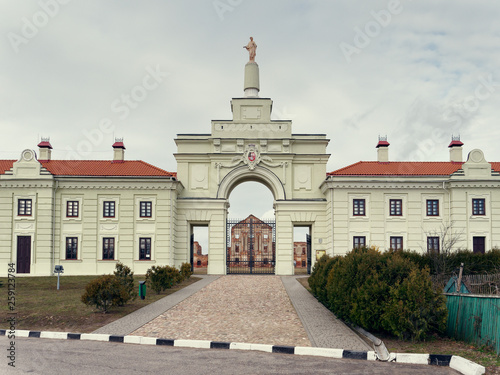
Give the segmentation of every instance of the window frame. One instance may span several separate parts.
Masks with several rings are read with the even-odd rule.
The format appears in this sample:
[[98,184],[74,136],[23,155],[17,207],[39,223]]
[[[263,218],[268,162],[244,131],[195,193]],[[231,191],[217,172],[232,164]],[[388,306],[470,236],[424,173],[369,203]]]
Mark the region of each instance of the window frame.
[[[151,201],[140,201],[139,204],[139,217],[142,218],[152,218],[152,210],[153,202]],[[147,215],[148,211],[148,205],[149,207],[149,215]],[[145,206],[145,210],[143,211],[143,205]],[[144,212],[144,216],[143,213]]]
[[440,214],[439,199],[427,199],[426,202],[426,216],[429,217],[436,217],[440,216]]
[[[65,260],[78,260],[78,244],[79,240],[78,237],[66,237],[65,244]],[[68,253],[69,249],[71,252],[70,257],[68,257]],[[71,244],[72,248],[70,250],[69,247]],[[74,253],[74,258],[73,255],[73,251]]]
[[[115,246],[116,242],[115,237],[103,237],[102,240],[102,260],[115,260]],[[108,254],[105,258],[105,251],[108,251]],[[110,258],[109,251],[110,251],[111,249],[112,253]],[[112,247],[110,250],[108,245],[112,245]],[[108,243],[107,245],[106,247],[106,242]]]
[[362,217],[366,216],[366,199],[362,198],[353,198],[352,200],[353,204],[353,208],[352,215],[358,217]]
[[[102,202],[103,211],[102,212],[103,218],[115,218],[116,216],[116,201],[112,200],[106,200]],[[107,210],[108,209],[108,214],[106,211],[107,211]],[[112,210],[112,214],[111,216],[111,212]],[[110,206],[107,208],[108,207],[105,206]]]
[[[78,200],[67,200],[66,203],[66,217],[69,218],[77,218],[79,217],[80,209],[79,210],[80,201]],[[71,209],[70,207],[71,205]],[[76,210],[76,214],[75,213]]]
[[[427,251],[428,253],[432,253],[439,254],[441,249],[440,248],[440,237],[438,236],[427,236]],[[437,243],[437,249],[436,247],[432,245],[436,245]]]
[[[358,248],[366,247],[366,236],[353,236],[353,249]],[[356,245],[356,241],[360,242],[361,238],[362,239],[363,245],[360,244],[362,243],[358,243],[358,245]]]
[[[152,238],[150,237],[139,237],[139,254],[138,259],[148,261],[152,260]],[[145,248],[141,250],[142,243],[144,239]],[[149,258],[146,256],[148,252],[147,251],[149,250]],[[142,253],[144,249],[144,254],[142,254]],[[147,247],[149,244],[149,249]]]
[[[399,198],[390,198],[389,201],[389,216],[394,217],[402,217],[403,215],[403,199]],[[396,213],[393,213],[393,207],[394,208],[394,212]]]
[[[483,217],[486,216],[486,199],[484,198],[472,198],[472,216],[479,216]],[[479,205],[477,208],[475,205],[476,201],[477,203],[482,202],[482,205]],[[482,208],[482,212],[481,210]]]
[[[479,253],[484,254],[486,251],[486,236],[482,235],[484,236],[479,235],[481,236],[474,236],[472,237],[472,241],[473,253]],[[476,239],[482,239],[482,249],[477,250],[476,247],[478,247],[478,244],[476,244]]]
[[[17,216],[28,217],[32,217],[33,215],[33,200],[30,198],[19,198],[17,201]],[[23,209],[24,213],[21,212],[21,203],[25,203]],[[25,204],[29,202],[29,206]],[[25,213],[29,210],[29,213]]]
[[[391,250],[403,250],[404,248],[403,246],[404,240],[403,236],[390,236],[389,241]],[[395,241],[396,242],[396,246],[393,247],[393,241]],[[400,246],[398,246],[398,240],[400,240]]]

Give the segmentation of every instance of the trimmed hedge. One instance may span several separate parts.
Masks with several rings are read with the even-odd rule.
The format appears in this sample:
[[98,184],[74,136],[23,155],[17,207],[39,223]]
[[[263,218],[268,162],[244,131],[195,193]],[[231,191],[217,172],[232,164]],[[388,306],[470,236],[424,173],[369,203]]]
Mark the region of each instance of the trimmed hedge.
[[402,257],[409,259],[420,266],[420,268],[429,267],[431,275],[450,274],[459,269],[461,263],[464,263],[464,273],[469,275],[473,274],[496,273],[500,273],[500,249],[493,249],[482,254],[480,253],[474,253],[469,250],[460,250],[450,253],[442,253],[438,254],[434,253],[418,253],[414,251],[398,251]]
[[353,250],[344,256],[338,256],[333,258],[323,257],[317,262],[309,279],[309,284],[314,295],[340,318],[372,331],[383,331],[405,339],[421,340],[436,332],[443,332],[446,326],[447,312],[444,297],[433,291],[428,269],[422,269],[409,259],[404,257],[398,252],[390,252],[382,253],[373,247]]

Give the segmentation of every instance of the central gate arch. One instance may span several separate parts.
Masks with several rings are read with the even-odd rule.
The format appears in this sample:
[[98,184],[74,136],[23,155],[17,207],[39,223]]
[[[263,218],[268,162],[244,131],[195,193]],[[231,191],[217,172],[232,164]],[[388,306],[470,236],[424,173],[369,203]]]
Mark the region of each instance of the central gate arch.
[[[266,225],[274,227],[267,253],[260,249],[260,255],[265,254],[259,261],[277,275],[290,275],[294,274],[294,258],[293,225],[309,226],[311,230],[311,254],[317,254],[333,248],[333,239],[328,230],[333,214],[333,207],[327,207],[327,199],[320,187],[326,176],[326,166],[329,156],[325,151],[329,141],[324,134],[292,134],[292,122],[288,120],[271,120],[273,101],[269,98],[258,97],[258,65],[254,62],[245,66],[245,83],[251,85],[244,88],[245,96],[231,99],[232,120],[213,120],[209,134],[178,134],[175,140],[177,151],[174,155],[177,162],[177,177],[180,182],[175,203],[170,214],[174,222],[174,235],[171,239],[175,249],[170,254],[170,263],[179,266],[184,262],[189,262],[190,228],[197,225],[209,227],[207,274],[223,274],[230,273],[235,260],[228,248],[231,233],[240,230],[248,231],[248,236],[252,236],[256,228],[267,231]],[[270,190],[274,198],[275,223],[261,223],[260,218],[235,222],[228,221],[229,196],[235,187],[246,181],[260,182]],[[248,266],[252,271],[257,271],[255,253],[248,254]]]
[[217,198],[229,199],[230,194],[234,188],[244,182],[251,181],[260,182],[270,190],[273,195],[275,200],[286,200],[286,194],[283,183],[277,175],[267,168],[257,166],[252,170],[245,166],[241,166],[232,170],[226,174],[219,185],[217,192]]

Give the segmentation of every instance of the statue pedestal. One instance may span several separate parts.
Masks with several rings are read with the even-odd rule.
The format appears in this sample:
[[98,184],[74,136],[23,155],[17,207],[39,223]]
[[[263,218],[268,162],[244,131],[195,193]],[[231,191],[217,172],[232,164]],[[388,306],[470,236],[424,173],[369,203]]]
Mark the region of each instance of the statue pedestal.
[[245,66],[244,85],[244,89],[245,97],[257,97],[260,89],[259,80],[259,68],[257,63],[253,62],[248,62]]

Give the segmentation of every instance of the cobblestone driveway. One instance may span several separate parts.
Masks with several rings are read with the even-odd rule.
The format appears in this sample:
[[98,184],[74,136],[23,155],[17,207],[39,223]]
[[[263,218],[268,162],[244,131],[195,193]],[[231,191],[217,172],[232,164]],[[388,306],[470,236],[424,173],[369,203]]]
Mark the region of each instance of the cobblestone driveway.
[[132,335],[167,338],[172,339],[193,339],[232,342],[261,343],[265,344],[299,346],[312,346],[298,316],[290,301],[279,276],[236,275],[222,276],[201,290],[132,333]]

